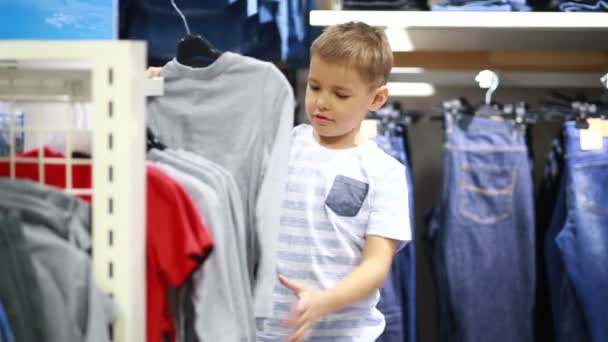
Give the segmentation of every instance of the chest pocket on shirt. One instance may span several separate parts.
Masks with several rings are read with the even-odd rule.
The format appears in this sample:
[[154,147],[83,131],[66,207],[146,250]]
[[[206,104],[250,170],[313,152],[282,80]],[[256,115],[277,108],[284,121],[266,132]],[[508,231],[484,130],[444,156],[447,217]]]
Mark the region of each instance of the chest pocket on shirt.
[[369,188],[369,184],[344,176],[336,176],[336,177],[327,197],[325,203],[330,209],[338,215],[348,217],[355,217],[360,210],[368,193]]

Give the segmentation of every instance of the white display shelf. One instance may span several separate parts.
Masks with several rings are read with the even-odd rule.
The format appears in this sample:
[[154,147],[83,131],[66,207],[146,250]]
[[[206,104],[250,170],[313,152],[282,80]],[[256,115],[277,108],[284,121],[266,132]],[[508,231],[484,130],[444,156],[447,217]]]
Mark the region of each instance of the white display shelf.
[[608,13],[519,12],[443,12],[421,11],[336,11],[318,10],[310,12],[310,23],[314,26],[327,26],[352,21],[361,21],[374,26],[386,27],[394,51],[437,50],[506,50],[523,49],[546,50],[608,50]]

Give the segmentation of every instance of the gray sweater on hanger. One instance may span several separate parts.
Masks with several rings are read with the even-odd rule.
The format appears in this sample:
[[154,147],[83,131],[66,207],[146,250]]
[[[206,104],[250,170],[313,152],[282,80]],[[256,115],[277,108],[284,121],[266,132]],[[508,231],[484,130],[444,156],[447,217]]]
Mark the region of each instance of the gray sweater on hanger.
[[246,252],[254,295],[256,317],[268,317],[272,308],[270,299],[276,279],[276,249],[280,216],[281,198],[284,187],[295,104],[291,86],[277,68],[272,64],[225,51],[211,66],[203,68],[193,68],[180,64],[175,59],[164,66],[161,73],[165,80],[165,95],[150,100],[148,104],[148,123],[161,142],[172,148],[190,151],[218,164],[232,173],[240,189],[247,225],[248,243]]

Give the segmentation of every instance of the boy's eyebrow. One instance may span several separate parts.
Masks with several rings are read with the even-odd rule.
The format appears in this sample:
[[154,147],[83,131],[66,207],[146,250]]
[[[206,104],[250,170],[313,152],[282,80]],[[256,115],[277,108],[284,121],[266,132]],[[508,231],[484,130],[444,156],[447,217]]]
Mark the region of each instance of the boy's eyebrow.
[[[348,88],[343,86],[332,86],[332,89],[336,90],[343,91],[351,92],[351,89]],[[319,81],[312,77],[309,77],[309,82],[317,83],[321,83]]]

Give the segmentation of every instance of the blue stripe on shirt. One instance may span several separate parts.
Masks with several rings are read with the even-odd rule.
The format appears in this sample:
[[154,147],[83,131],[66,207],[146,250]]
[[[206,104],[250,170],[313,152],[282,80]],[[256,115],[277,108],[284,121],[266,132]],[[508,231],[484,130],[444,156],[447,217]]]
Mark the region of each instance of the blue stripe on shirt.
[[309,246],[316,247],[320,246],[327,249],[338,248],[343,247],[340,241],[336,239],[314,239],[310,237],[306,236],[295,236],[287,234],[280,234],[279,238],[279,242],[289,244],[287,245],[302,246]]
[[[282,275],[293,280],[308,281],[319,282],[319,276],[316,272],[308,270],[286,269],[281,268],[278,272]],[[321,275],[324,280],[329,280],[335,282],[339,281],[347,276],[349,272],[325,272]]]
[[292,252],[278,251],[277,254],[278,259],[286,261],[301,263],[309,265],[311,264],[332,265],[356,266],[360,263],[356,260],[355,260],[350,256],[330,256],[318,255],[304,254]]
[[310,227],[310,221],[306,219],[301,217],[287,216],[282,216],[280,222],[282,227],[293,228],[313,228],[314,230],[331,232],[335,231],[331,224],[328,220],[321,221],[313,223],[313,227]]

